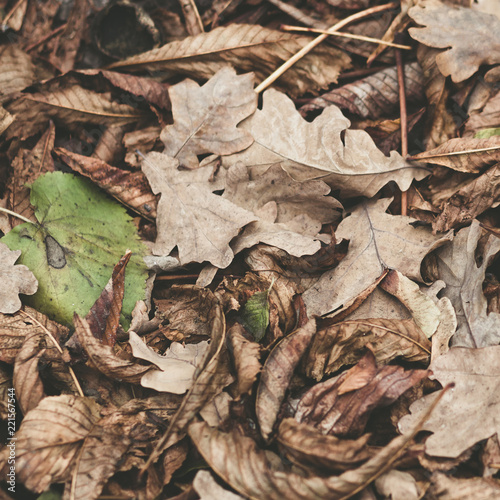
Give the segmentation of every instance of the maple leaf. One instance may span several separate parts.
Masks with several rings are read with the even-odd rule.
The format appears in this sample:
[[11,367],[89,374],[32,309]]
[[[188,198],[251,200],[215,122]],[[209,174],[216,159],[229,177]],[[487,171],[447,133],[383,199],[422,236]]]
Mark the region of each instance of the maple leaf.
[[413,219],[406,216],[395,216],[385,213],[392,199],[382,199],[364,202],[353,209],[350,216],[343,220],[336,232],[336,237],[350,240],[348,252],[346,256],[337,267],[323,274],[317,283],[310,288],[302,296],[310,314],[322,315],[341,308],[345,308],[353,303],[357,296],[374,283],[386,269],[396,269],[409,278],[421,281],[420,266],[423,258],[430,252],[453,238],[452,232],[442,236],[433,235],[429,229],[421,227],[413,227],[411,223]]
[[160,136],[165,146],[164,154],[178,159],[182,167],[195,168],[199,165],[197,155],[208,153],[227,155],[240,151],[251,145],[253,138],[247,131],[236,128],[237,124],[252,114],[257,106],[257,95],[253,90],[253,74],[237,76],[233,68],[224,67],[218,72],[202,87],[192,80],[186,80],[169,88],[174,124],[164,128]]
[[8,314],[12,314],[19,310],[22,305],[18,295],[21,293],[31,295],[37,291],[38,287],[38,281],[28,267],[23,265],[15,265],[15,263],[21,255],[21,251],[11,251],[5,243],[0,243],[0,277],[3,284],[0,294],[0,313]]
[[[498,388],[500,373],[498,362],[500,354],[500,345],[477,349],[454,347],[447,353],[435,359],[429,367],[434,376],[443,386],[454,382],[454,389],[446,392],[436,412],[424,423],[423,430],[434,432],[425,442],[426,453],[433,456],[448,457],[456,457],[480,441],[500,432],[498,417],[500,409],[500,395]],[[405,434],[441,391],[427,395],[410,406],[411,415],[402,418],[399,422],[399,428]],[[478,425],[478,415],[480,415],[480,425]]]
[[226,268],[231,262],[234,256],[229,243],[242,227],[256,218],[253,214],[235,205],[228,200],[214,194],[208,185],[212,174],[212,168],[208,166],[191,171],[182,171],[177,169],[179,164],[178,160],[163,154],[152,152],[145,157],[142,168],[155,194],[162,193],[158,206],[157,227],[158,236],[155,243],[154,252],[159,255],[167,255],[177,245],[181,264],[208,261],[217,267]]
[[270,165],[279,162],[292,178],[301,181],[320,178],[334,189],[339,189],[343,196],[373,196],[388,182],[395,181],[402,190],[407,190],[413,179],[421,179],[430,173],[425,168],[411,166],[397,152],[392,151],[390,157],[386,157],[376,146],[366,131],[348,129],[350,122],[335,105],[326,108],[311,124],[302,118],[291,99],[276,90],[270,89],[263,94],[263,108],[241,123],[240,127],[250,132],[254,138],[254,143],[247,149],[239,153],[223,158],[223,165],[230,166],[240,161],[251,168],[252,176],[261,175]]
[[436,0],[423,0],[409,10],[409,16],[417,23],[425,26],[425,28],[410,28],[409,33],[416,40],[428,46],[440,48],[452,48],[441,53],[435,58],[441,73],[445,76],[451,75],[454,82],[460,82],[472,76],[478,69],[481,64],[495,64],[500,62],[500,20],[494,15],[476,11],[469,8],[445,5]]

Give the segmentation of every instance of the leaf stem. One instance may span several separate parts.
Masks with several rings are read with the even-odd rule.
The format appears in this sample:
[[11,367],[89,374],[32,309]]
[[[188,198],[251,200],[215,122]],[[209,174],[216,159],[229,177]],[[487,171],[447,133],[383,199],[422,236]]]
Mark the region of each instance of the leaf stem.
[[15,217],[28,223],[32,224],[36,226],[37,225],[36,223],[17,213],[5,208],[0,207],[0,212],[3,212]]

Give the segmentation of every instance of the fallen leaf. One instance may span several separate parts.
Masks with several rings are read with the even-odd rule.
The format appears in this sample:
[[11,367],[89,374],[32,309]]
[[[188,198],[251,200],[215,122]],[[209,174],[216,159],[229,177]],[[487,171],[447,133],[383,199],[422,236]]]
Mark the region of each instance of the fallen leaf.
[[266,361],[262,371],[256,398],[256,412],[261,432],[264,438],[268,440],[272,432],[293,373],[302,356],[316,331],[316,322],[311,318],[305,325],[290,334],[274,347]]
[[419,500],[420,496],[415,478],[409,473],[394,469],[379,477],[375,482],[375,486],[378,492],[386,498],[390,498],[392,500]]
[[238,124],[253,113],[257,106],[257,95],[253,90],[253,74],[247,74],[238,76],[232,68],[223,67],[202,87],[192,80],[186,80],[169,88],[174,124],[164,128],[160,136],[165,146],[164,154],[179,160],[180,166],[193,169],[199,166],[197,155],[211,153],[226,155],[238,152],[250,146],[254,140],[247,130],[237,128]]
[[[434,378],[444,385],[454,382],[455,387],[444,394],[443,398],[439,405],[439,412],[434,413],[423,425],[423,430],[432,432],[425,442],[425,450],[428,455],[454,458],[484,439],[488,438],[499,431],[497,418],[500,402],[497,387],[500,374],[498,365],[499,345],[477,349],[454,347],[447,353],[435,359],[430,366]],[[398,423],[401,431],[404,435],[437,396],[440,392],[427,395],[410,406],[411,414],[402,418]],[[478,425],[477,415],[480,415],[480,425]]]
[[411,157],[411,160],[429,162],[445,166],[461,172],[476,173],[486,166],[491,165],[500,161],[500,136],[493,136],[487,139],[465,138],[459,138],[451,139],[443,144],[439,145],[437,148],[420,153]]
[[248,332],[250,332],[256,342],[260,342],[263,338],[269,325],[269,314],[270,310],[269,301],[269,290],[254,293],[246,302],[241,311],[241,322]]
[[371,413],[375,408],[387,406],[393,403],[407,390],[428,376],[429,372],[425,370],[405,370],[401,367],[388,365],[377,368],[375,357],[369,350],[362,359],[354,367],[338,376],[315,385],[304,394],[298,404],[295,419],[299,422],[312,425],[322,433],[343,437],[357,438],[362,434]]
[[[495,64],[500,62],[500,20],[495,16],[466,8],[446,5],[436,0],[423,0],[409,10],[409,16],[418,24],[425,26],[424,28],[410,28],[409,33],[415,40],[426,45],[443,49],[450,48],[436,56],[436,61],[441,72],[444,76],[451,76],[454,82],[464,81],[478,71],[480,64]],[[468,32],[468,36],[463,35]]]
[[137,358],[143,359],[157,366],[160,370],[149,371],[142,376],[140,384],[144,387],[152,388],[160,392],[170,392],[176,394],[183,394],[193,385],[193,377],[197,367],[207,350],[208,346],[208,341],[202,341],[197,344],[189,344],[183,345],[174,341],[164,355],[160,355],[147,346],[135,332],[131,331],[129,341],[132,348],[133,355]]
[[[309,42],[309,38],[268,29],[258,25],[232,24],[195,36],[187,37],[180,41],[172,42],[161,47],[113,64],[108,68],[124,68],[137,71],[150,70],[170,70],[184,75],[207,79],[213,76],[220,68],[229,64],[241,72],[255,71],[257,80],[261,81],[280,65],[301,49]],[[336,81],[340,71],[350,66],[350,58],[339,50],[331,47],[319,46],[299,61],[282,76],[277,83],[281,88],[285,88],[293,95],[303,94],[307,91],[316,91]]]
[[[481,236],[481,228],[478,221],[473,221],[472,225],[459,231],[451,245],[446,246],[436,252],[437,264],[437,277],[447,284],[441,295],[449,298],[455,310],[458,323],[457,330],[451,341],[453,346],[482,347],[499,344],[500,320],[500,314],[493,312],[487,315],[487,301],[483,292],[483,284],[487,268],[500,250],[500,239],[491,233],[479,248],[478,246]],[[479,251],[480,265],[476,263],[475,252]]]
[[319,468],[324,472],[342,471],[350,469],[369,459],[373,454],[366,445],[371,435],[365,434],[356,440],[340,439],[334,436],[323,434],[313,427],[296,421],[292,418],[286,418],[281,421],[277,437],[281,449],[289,459],[298,465]]
[[1,239],[12,248],[23,250],[22,262],[36,270],[39,287],[31,302],[36,308],[63,323],[71,324],[74,312],[85,316],[108,282],[115,264],[129,247],[134,253],[127,269],[126,288],[121,321],[126,324],[137,300],[143,299],[145,286],[146,270],[142,259],[145,249],[139,241],[135,230],[123,208],[107,198],[86,180],[59,172],[53,172],[40,177],[33,183],[31,190],[31,202],[36,208],[35,213],[40,223],[19,225]]
[[367,288],[371,286],[382,274],[387,269],[396,269],[409,278],[423,282],[420,272],[420,264],[426,255],[454,237],[451,232],[441,237],[433,235],[429,229],[422,227],[412,227],[410,217],[389,215],[385,212],[392,199],[381,199],[377,201],[364,202],[353,209],[350,216],[343,220],[336,231],[336,238],[350,240],[348,253],[336,268],[323,274],[319,281],[302,295],[310,315],[315,314],[320,315],[346,308]]
[[158,236],[153,251],[158,255],[168,255],[175,246],[179,249],[180,264],[208,261],[217,267],[224,268],[230,264],[233,258],[233,253],[229,245],[230,240],[237,234],[240,228],[255,219],[254,215],[223,198],[212,193],[209,184],[213,169],[209,166],[200,168],[194,171],[186,171],[178,170],[178,161],[163,154],[152,152],[145,157],[142,168],[155,194],[162,193],[158,206],[157,225]]
[[197,473],[193,481],[193,487],[199,496],[200,500],[245,500],[240,496],[225,489],[216,482],[210,472],[203,470],[197,471]]
[[361,130],[348,129],[350,123],[336,106],[332,105],[326,108],[322,114],[311,123],[303,119],[295,108],[293,101],[283,94],[272,89],[263,93],[263,110],[258,110],[239,126],[250,132],[255,139],[251,147],[240,153],[223,158],[223,164],[228,167],[239,161],[250,167],[251,179],[255,179],[266,171],[270,165],[279,162],[293,179],[300,181],[320,179],[328,184],[333,189],[339,189],[344,197],[360,196],[373,196],[388,182],[395,181],[402,190],[407,190],[413,179],[419,180],[428,175],[427,169],[410,165],[396,152],[391,152],[391,156],[387,157],[377,148],[368,134]]
[[28,267],[24,265],[15,265],[21,254],[21,250],[11,251],[6,244],[0,242],[0,276],[3,286],[0,292],[0,313],[7,314],[12,314],[19,310],[22,305],[19,294],[33,295],[38,290],[38,281]]
[[12,93],[23,90],[34,82],[36,77],[36,69],[29,55],[14,44],[6,44],[1,47],[0,52],[0,65],[2,68],[2,72],[0,76],[0,103],[5,102]]
[[0,136],[4,133],[13,122],[15,118],[0,105]]
[[[302,115],[312,111],[321,110],[333,104],[341,109],[360,116],[373,119],[386,116],[397,108],[399,102],[399,98],[396,67],[393,66],[382,70],[355,82],[344,85],[313,99],[299,109]],[[404,66],[406,100],[409,103],[422,100],[423,95],[423,86],[424,82],[422,71],[418,63],[415,62]]]
[[[64,482],[70,479],[71,465],[81,447],[82,443],[100,417],[100,406],[92,399],[65,395],[44,398],[37,407],[25,415],[21,425],[16,434],[16,478],[32,491],[39,493],[44,492],[53,482]],[[2,456],[0,462],[6,462],[6,457]]]
[[481,112],[475,113],[471,113],[465,124],[463,135],[464,137],[468,137],[472,136],[478,138],[480,132],[488,130],[497,132],[491,135],[498,135],[498,128],[496,128],[500,122],[499,118],[500,112],[500,92],[498,92],[488,100]]
[[480,498],[483,500],[494,500],[498,498],[500,494],[500,482],[492,478],[480,478],[476,477],[468,478],[459,478],[440,473],[434,473],[431,478],[431,485],[426,492],[426,497],[430,500],[467,500],[473,498]]

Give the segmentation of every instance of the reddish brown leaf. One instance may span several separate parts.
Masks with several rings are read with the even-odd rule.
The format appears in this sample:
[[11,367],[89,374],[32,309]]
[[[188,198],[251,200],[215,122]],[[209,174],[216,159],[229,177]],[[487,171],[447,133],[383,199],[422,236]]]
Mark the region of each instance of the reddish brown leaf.
[[314,319],[310,319],[303,327],[291,333],[275,346],[267,359],[262,372],[257,393],[256,406],[256,412],[262,435],[267,441],[272,432],[284,398],[294,371],[316,331],[316,323]]
[[394,402],[405,391],[427,376],[429,372],[425,370],[410,370],[406,371],[400,366],[385,366],[378,368],[373,353],[369,350],[356,366],[338,376],[313,386],[300,400],[295,417],[299,421],[313,426],[325,434],[330,434],[343,437],[357,437],[361,435],[371,413],[375,408],[386,406]]

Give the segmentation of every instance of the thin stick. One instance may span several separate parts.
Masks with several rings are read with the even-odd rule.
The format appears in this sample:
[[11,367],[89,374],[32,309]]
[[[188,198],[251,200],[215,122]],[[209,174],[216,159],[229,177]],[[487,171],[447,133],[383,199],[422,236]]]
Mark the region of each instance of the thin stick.
[[297,26],[281,25],[280,28],[285,31],[296,31],[301,32],[320,33],[325,34],[352,39],[369,42],[405,50],[410,50],[413,48],[406,45],[398,44],[370,37],[343,32],[338,32],[332,33],[327,30],[317,29]]
[[308,26],[315,28],[322,28],[327,26],[326,24],[311,17],[305,14],[299,9],[281,0],[268,0],[268,2],[272,4],[283,12],[291,17],[297,21]]
[[[404,67],[401,50],[397,49],[395,51],[399,93],[400,115],[401,145],[401,153],[404,159],[408,156],[407,118],[407,113],[405,89],[405,82]],[[406,216],[408,203],[407,196],[407,191],[401,191],[401,215]]]
[[23,216],[5,208],[0,207],[0,212],[3,212],[15,217],[28,223],[32,224],[36,226],[37,224]]
[[[457,155],[468,154],[486,152],[490,151],[499,150],[500,146],[494,146],[490,147],[459,151],[429,155],[424,157],[412,156],[408,157],[408,159],[418,161],[425,161],[430,158],[438,158],[448,156],[455,156]],[[424,153],[419,153],[422,154]]]
[[[19,312],[27,316],[32,321],[38,325],[48,336],[50,338],[54,345],[61,355],[63,355],[63,351],[59,344],[55,338],[52,334],[44,325],[31,315],[25,311],[21,310]],[[77,391],[81,397],[84,397],[84,394],[76,376],[71,366],[67,366],[71,376],[77,389]]]
[[64,24],[58,27],[46,35],[42,37],[37,41],[29,45],[25,48],[25,51],[28,52],[32,50],[40,45],[44,43],[62,31],[67,27],[67,23]]
[[266,89],[284,73],[298,61],[328,37],[332,33],[342,28],[352,22],[369,16],[376,13],[397,7],[396,2],[370,8],[352,15],[332,26],[327,32],[329,34],[322,34],[310,42],[298,52],[282,65],[278,68],[267,78],[259,85],[255,88],[255,92],[259,93]]

